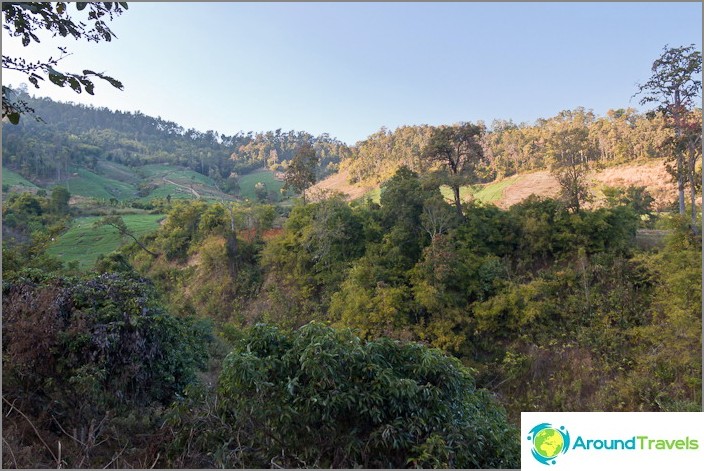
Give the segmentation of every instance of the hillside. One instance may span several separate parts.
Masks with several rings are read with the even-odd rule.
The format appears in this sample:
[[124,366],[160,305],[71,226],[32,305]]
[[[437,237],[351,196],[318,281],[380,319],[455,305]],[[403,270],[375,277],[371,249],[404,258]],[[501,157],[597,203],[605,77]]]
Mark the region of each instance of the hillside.
[[[597,206],[604,201],[603,186],[617,187],[644,186],[654,199],[654,209],[662,210],[671,205],[676,197],[676,187],[666,170],[664,159],[650,159],[642,162],[633,162],[606,168],[590,174],[591,189],[595,199],[593,204]],[[482,201],[495,204],[503,210],[533,195],[544,197],[555,197],[559,192],[559,183],[546,169],[520,174],[486,184],[463,187],[462,196],[467,200],[473,197]],[[348,200],[354,200],[378,189],[380,185],[349,184],[349,171],[344,170],[319,182],[308,191],[312,195],[327,191],[342,192]],[[449,191],[444,195],[449,199]]]
[[[24,119],[17,125],[4,125],[2,135],[3,167],[39,187],[69,183],[83,196],[106,199],[115,198],[119,200],[132,199],[135,187],[154,176],[149,168],[143,176],[139,171],[150,165],[167,165],[189,171],[185,182],[160,175],[170,181],[145,182],[168,187],[156,197],[175,196],[182,193],[194,195],[187,180],[192,179],[207,186],[215,186],[236,197],[237,178],[262,169],[274,172],[284,170],[302,144],[312,144],[319,158],[317,176],[322,178],[337,170],[339,160],[350,157],[350,150],[346,144],[327,134],[315,136],[303,131],[291,131],[242,132],[226,135],[210,130],[204,132],[184,128],[176,123],[142,114],[56,102],[47,98],[35,98],[20,92],[20,97],[36,110],[35,116],[44,120]],[[95,175],[120,182],[107,182]]]

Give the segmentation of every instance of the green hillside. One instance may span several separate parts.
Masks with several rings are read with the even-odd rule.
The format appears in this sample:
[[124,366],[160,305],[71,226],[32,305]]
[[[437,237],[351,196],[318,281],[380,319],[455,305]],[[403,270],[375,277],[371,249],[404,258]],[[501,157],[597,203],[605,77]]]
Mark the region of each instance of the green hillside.
[[239,193],[240,197],[255,200],[256,196],[254,188],[256,184],[260,182],[266,185],[268,192],[273,195],[276,194],[275,199],[277,202],[280,198],[280,190],[284,187],[284,182],[275,178],[274,173],[269,170],[261,169],[241,176],[239,180],[240,189]]
[[85,169],[79,168],[75,173],[68,181],[68,186],[69,192],[73,195],[109,200],[111,197],[121,201],[134,198],[136,191],[134,185],[102,176]]
[[[78,218],[74,220],[70,229],[59,237],[47,251],[50,254],[58,257],[65,262],[78,261],[81,269],[90,268],[101,254],[107,254],[117,249],[120,245],[132,241],[128,238],[122,241],[115,229],[108,226],[94,227],[94,223],[101,218],[92,216]],[[141,214],[135,215],[126,215],[122,217],[127,226],[137,238],[156,230],[159,226],[159,222],[163,219],[165,215]]]
[[38,187],[34,184],[23,177],[19,174],[3,166],[2,169],[2,184],[3,186],[7,185],[8,189],[12,191],[21,191],[26,188],[38,189]]

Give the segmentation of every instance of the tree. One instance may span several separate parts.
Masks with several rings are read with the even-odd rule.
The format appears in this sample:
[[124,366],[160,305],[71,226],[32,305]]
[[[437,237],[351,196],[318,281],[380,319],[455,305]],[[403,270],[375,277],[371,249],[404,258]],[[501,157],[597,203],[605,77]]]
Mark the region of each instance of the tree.
[[685,117],[688,111],[696,105],[696,100],[701,90],[702,82],[694,77],[702,71],[702,60],[701,51],[697,51],[693,45],[671,48],[665,47],[661,56],[653,62],[652,69],[653,74],[646,84],[639,85],[639,90],[635,95],[646,93],[640,101],[641,104],[654,103],[658,105],[657,110],[667,118],[675,134],[676,145],[675,156],[676,166],[673,170],[678,186],[679,214],[685,214],[685,205],[684,188],[687,180],[695,177],[688,178],[684,154],[686,146],[682,146],[679,141],[685,139]]
[[254,192],[258,202],[266,202],[269,196],[267,185],[263,182],[257,182],[254,187]]
[[686,170],[690,193],[690,209],[691,225],[692,229],[696,231],[697,223],[696,196],[697,190],[701,190],[701,169],[697,172],[697,161],[701,159],[702,155],[702,109],[695,109],[683,117],[682,147],[682,151],[686,153]]
[[66,188],[62,187],[56,187],[52,190],[51,199],[51,205],[52,209],[56,214],[63,215],[68,213],[69,207],[70,193]]
[[427,159],[444,163],[450,173],[449,184],[453,191],[454,201],[458,215],[462,218],[462,211],[460,195],[460,187],[470,178],[476,175],[476,169],[485,156],[479,140],[484,132],[483,127],[469,123],[463,123],[455,126],[444,126],[434,129],[430,138],[422,153],[423,157]]
[[551,166],[551,171],[559,183],[561,190],[561,196],[567,208],[575,211],[579,211],[583,202],[589,199],[590,195],[587,174],[589,170],[589,154],[586,129],[571,128],[559,130],[552,135],[548,148],[548,153],[552,159]]
[[[129,8],[125,2],[77,2],[76,7],[79,12],[87,9],[88,24],[69,17],[67,3],[33,2],[2,2],[4,29],[13,37],[21,37],[23,46],[27,47],[33,42],[40,43],[38,32],[45,31],[64,37],[71,36],[75,39],[84,39],[90,42],[110,41],[117,36],[106,26],[105,19],[111,20]],[[116,88],[122,90],[123,86],[121,82],[103,73],[85,69],[81,73],[61,72],[55,68],[62,59],[69,55],[65,47],[59,47],[60,54],[58,58],[51,57],[45,61],[29,62],[20,57],[2,56],[2,68],[26,74],[30,83],[40,89],[39,82],[48,77],[49,81],[60,87],[68,86],[77,93],[94,94],[94,78],[99,78],[106,81]],[[30,113],[34,111],[25,101],[17,98],[9,87],[2,86],[2,116],[14,124],[18,123],[22,114]]]
[[106,225],[117,229],[121,237],[127,236],[133,239],[137,243],[139,247],[154,257],[156,257],[160,254],[155,253],[150,250],[136,237],[134,235],[127,227],[123,219],[119,216],[105,216],[100,220],[95,222],[95,227],[100,227]]
[[315,150],[309,143],[304,143],[298,150],[291,161],[285,173],[285,182],[284,189],[288,190],[290,188],[297,192],[302,193],[303,200],[305,204],[305,190],[311,186],[316,182],[316,171],[319,159]]

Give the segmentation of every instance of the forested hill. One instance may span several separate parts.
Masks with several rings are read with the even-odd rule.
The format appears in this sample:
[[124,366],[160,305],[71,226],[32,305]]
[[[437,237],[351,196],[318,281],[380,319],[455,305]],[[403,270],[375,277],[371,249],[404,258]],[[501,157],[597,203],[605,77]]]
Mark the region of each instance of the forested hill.
[[[553,117],[539,119],[532,123],[515,123],[509,120],[495,120],[489,125],[478,123],[482,127],[481,142],[485,160],[476,175],[485,181],[503,178],[520,173],[548,169],[560,153],[578,153],[591,163],[605,166],[652,158],[668,156],[667,144],[669,132],[662,117],[637,113],[633,108],[609,110],[605,116],[597,116],[592,111],[581,108],[562,111]],[[434,129],[431,125],[411,126],[402,126],[394,130],[383,128],[356,144],[351,158],[343,161],[340,166],[349,176],[350,183],[376,185],[390,178],[400,166],[404,166],[421,173],[427,170],[428,161],[420,157]]]
[[44,122],[38,121],[28,116],[17,125],[3,125],[3,165],[31,179],[57,179],[72,166],[94,167],[98,160],[106,160],[132,167],[158,163],[183,166],[217,180],[225,180],[233,173],[242,174],[265,166],[273,170],[283,169],[302,143],[312,143],[320,158],[319,176],[322,177],[336,170],[338,162],[349,155],[349,149],[344,143],[326,134],[317,137],[302,131],[238,132],[232,135],[220,134],[211,130],[204,132],[184,128],[177,123],[136,113],[57,102],[47,98],[33,98],[18,91]]

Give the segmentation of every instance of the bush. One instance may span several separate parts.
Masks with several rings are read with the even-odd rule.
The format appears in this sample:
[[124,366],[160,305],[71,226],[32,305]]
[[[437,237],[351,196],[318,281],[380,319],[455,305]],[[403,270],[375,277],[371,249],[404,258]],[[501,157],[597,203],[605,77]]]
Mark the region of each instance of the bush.
[[61,278],[51,278],[37,282],[26,278],[3,285],[3,352],[8,360],[3,371],[34,383],[34,387],[43,390],[42,384],[62,385],[75,390],[78,376],[84,376],[86,371],[95,372],[91,380],[100,391],[122,402],[148,403],[152,401],[168,402],[187,384],[194,380],[196,369],[206,361],[205,347],[209,335],[207,326],[189,320],[172,317],[156,304],[149,281],[122,274],[106,273],[90,279],[72,282]]
[[[415,467],[470,468],[519,467],[519,445],[517,431],[509,425],[503,412],[485,392],[476,389],[470,372],[455,359],[419,344],[401,343],[386,339],[364,342],[347,330],[338,331],[312,322],[292,333],[260,323],[237,342],[234,351],[225,358],[216,400],[201,391],[198,396],[202,405],[198,419],[184,419],[183,412],[175,416],[181,425],[179,448],[190,453],[199,446],[203,453],[184,464],[232,467],[277,467],[392,468]],[[180,408],[181,412],[195,410],[191,404]],[[184,439],[193,441],[187,447]],[[212,441],[202,440],[207,434]]]

